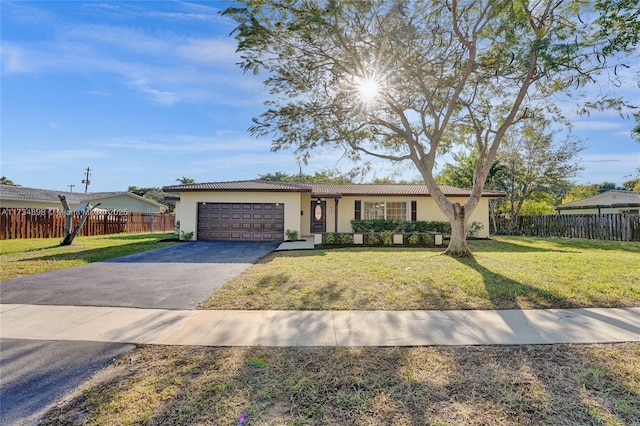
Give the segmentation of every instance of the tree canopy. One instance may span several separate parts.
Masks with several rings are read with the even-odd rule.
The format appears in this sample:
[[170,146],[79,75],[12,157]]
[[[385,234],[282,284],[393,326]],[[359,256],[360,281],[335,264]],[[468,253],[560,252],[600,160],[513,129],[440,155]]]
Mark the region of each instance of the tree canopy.
[[6,177],[5,176],[1,176],[3,177],[0,177],[0,185],[16,186],[14,182]]
[[[603,26],[616,23],[601,11],[594,10],[591,2],[579,0],[540,0],[535,2],[506,0],[435,0],[419,2],[393,1],[241,0],[242,7],[230,7],[224,13],[237,21],[235,32],[243,70],[265,73],[265,83],[271,94],[265,110],[249,129],[254,135],[272,137],[272,150],[292,148],[303,162],[320,149],[339,149],[351,159],[378,158],[395,162],[410,161],[416,167],[437,204],[451,222],[452,230],[448,253],[458,256],[471,255],[465,240],[466,221],[478,203],[487,177],[494,163],[500,144],[511,125],[530,119],[530,111],[540,108],[551,95],[591,83],[596,74],[610,66],[606,56],[626,49],[632,40],[608,40]],[[448,200],[436,185],[432,171],[438,157],[459,145],[473,146],[477,154],[471,195],[463,205]]]
[[344,176],[334,171],[328,170],[324,170],[319,172],[315,172],[314,175],[305,174],[301,172],[297,174],[288,174],[284,172],[266,173],[268,174],[259,175],[259,180],[282,182],[316,183],[335,183],[340,184],[353,183],[353,182],[350,176]]

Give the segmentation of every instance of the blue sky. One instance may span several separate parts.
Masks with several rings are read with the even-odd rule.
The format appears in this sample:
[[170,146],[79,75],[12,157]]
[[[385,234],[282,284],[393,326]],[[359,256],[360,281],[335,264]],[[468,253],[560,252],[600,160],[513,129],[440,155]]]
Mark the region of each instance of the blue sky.
[[[217,13],[230,3],[214,1],[185,2],[155,1],[119,2],[40,1],[1,1],[1,174],[23,186],[60,190],[66,190],[74,183],[74,191],[83,191],[84,168],[92,168],[90,192],[124,190],[131,185],[146,187],[174,184],[177,177],[186,176],[200,182],[253,179],[262,174],[279,171],[296,174],[300,167],[292,152],[271,153],[269,139],[255,139],[247,133],[251,118],[260,114],[263,102],[268,96],[259,76],[243,73],[236,64],[235,40],[229,36],[234,27],[233,22]],[[620,184],[640,166],[640,146],[628,136],[634,121],[621,119],[615,112],[594,112],[589,117],[575,116],[573,103],[563,102],[561,107],[573,120],[575,134],[586,140],[588,148],[581,154],[585,170],[576,181],[580,183],[609,181]],[[302,170],[309,173],[335,167],[347,172],[353,166],[335,153],[319,153]],[[640,62],[637,58],[631,69],[625,71],[618,92],[640,105],[640,92],[635,83]],[[382,166],[365,179],[388,176],[392,171]],[[417,178],[418,174],[407,166],[401,175],[405,178]]]

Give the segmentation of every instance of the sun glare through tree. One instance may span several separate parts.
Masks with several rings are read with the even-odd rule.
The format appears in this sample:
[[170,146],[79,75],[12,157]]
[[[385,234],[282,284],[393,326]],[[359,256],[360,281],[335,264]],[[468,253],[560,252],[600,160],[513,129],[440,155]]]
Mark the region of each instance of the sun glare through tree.
[[370,102],[374,100],[379,94],[380,89],[378,83],[375,79],[371,78],[367,78],[365,79],[361,79],[358,83],[358,87],[360,96],[364,102]]

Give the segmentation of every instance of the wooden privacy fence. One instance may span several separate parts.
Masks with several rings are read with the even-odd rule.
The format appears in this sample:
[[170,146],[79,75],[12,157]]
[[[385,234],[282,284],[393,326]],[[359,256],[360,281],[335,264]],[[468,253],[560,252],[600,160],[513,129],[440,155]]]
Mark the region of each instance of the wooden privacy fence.
[[[90,215],[78,235],[85,236],[105,235],[122,233],[167,232],[173,231],[175,218],[174,213],[153,213],[131,212],[120,210],[97,211]],[[65,217],[65,211],[54,209],[11,208],[0,208],[0,239],[49,238],[63,238]],[[69,212],[72,217],[72,229],[82,216],[82,211]]]
[[496,234],[516,234],[545,237],[562,237],[622,241],[640,241],[640,215],[623,213],[616,214],[547,215],[523,216],[519,217],[515,229],[509,229],[509,219],[505,217],[496,217],[496,223],[497,229],[493,230]]

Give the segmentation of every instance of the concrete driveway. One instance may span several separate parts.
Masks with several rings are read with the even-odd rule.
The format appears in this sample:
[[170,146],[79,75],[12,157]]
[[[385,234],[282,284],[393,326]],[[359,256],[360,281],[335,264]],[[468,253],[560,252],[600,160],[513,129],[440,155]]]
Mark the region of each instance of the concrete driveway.
[[[193,242],[180,244],[97,263],[18,278],[0,282],[0,301],[5,304],[99,306],[176,309],[192,309],[231,278],[277,247],[279,243],[209,242]],[[2,373],[2,385],[0,389],[0,422],[4,425],[29,425],[52,404],[118,357],[133,349],[134,345],[113,343],[57,341],[35,341],[16,339],[0,339],[0,369]]]
[[177,309],[191,309],[195,307],[226,282],[241,272],[257,260],[278,247],[279,243],[265,242],[229,242],[218,241],[185,243],[91,264],[8,280],[0,283],[1,303],[10,304],[65,305],[86,306],[102,306]]

